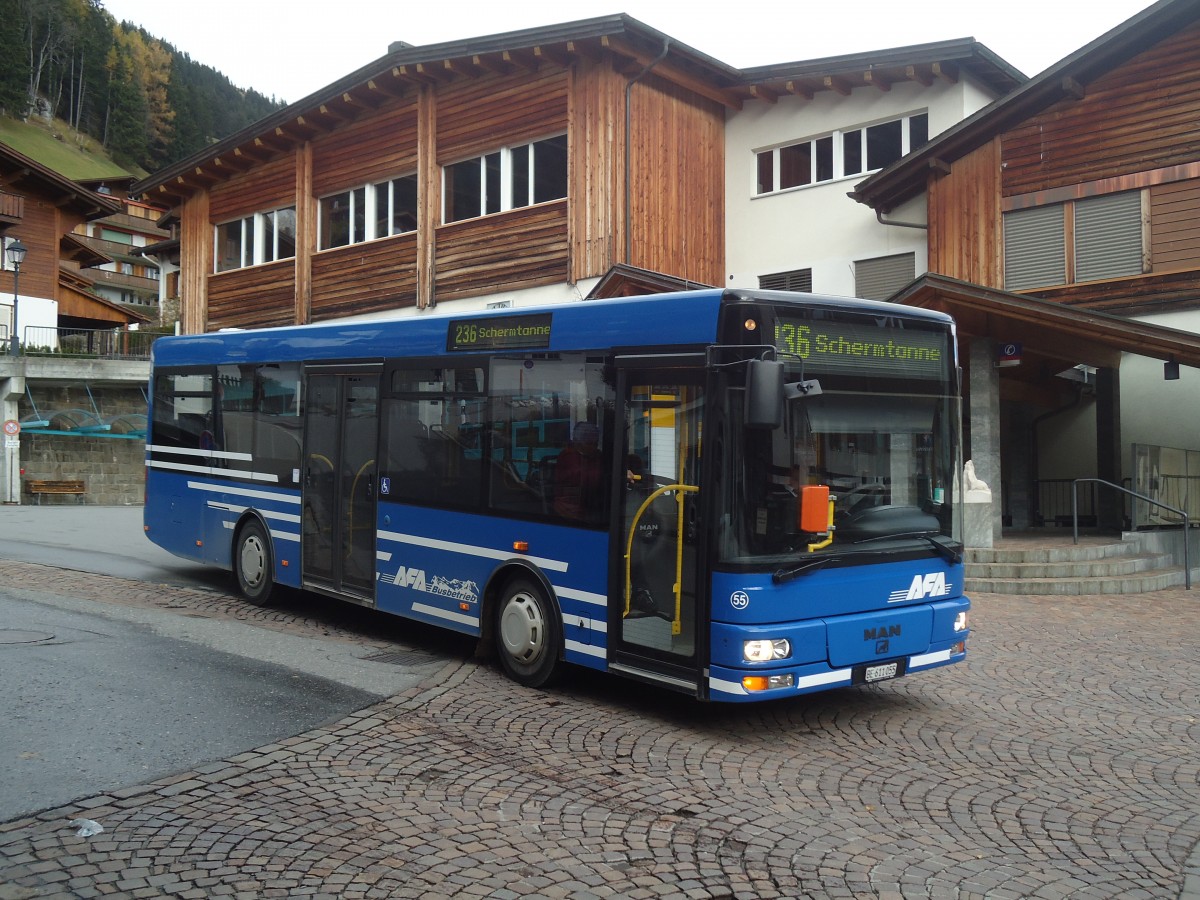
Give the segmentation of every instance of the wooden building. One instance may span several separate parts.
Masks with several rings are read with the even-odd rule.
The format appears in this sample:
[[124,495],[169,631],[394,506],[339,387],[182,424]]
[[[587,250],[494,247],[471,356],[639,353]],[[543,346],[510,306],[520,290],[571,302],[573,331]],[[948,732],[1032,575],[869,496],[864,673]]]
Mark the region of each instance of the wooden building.
[[416,48],[396,43],[387,55],[268,118],[133,186],[148,200],[171,207],[180,218],[182,330],[192,332],[235,326],[265,326],[428,308],[445,301],[500,296],[533,288],[557,286],[563,300],[579,297],[615,263],[671,274],[687,282],[718,285],[723,277],[724,114],[746,96],[737,72],[621,14],[520,32]]
[[[1149,455],[1170,449],[1191,458],[1189,481],[1200,485],[1200,433],[1195,429],[1200,360],[1200,195],[1200,79],[1200,1],[1162,0],[894,164],[860,183],[852,197],[884,214],[924,196],[928,223],[928,274],[895,299],[954,313],[970,363],[971,410],[969,451],[985,481],[1003,484],[1003,513],[996,507],[997,527],[1050,521],[1046,483],[1090,476],[1151,491]],[[1128,507],[1117,492],[1106,492],[1108,506],[1097,514],[1109,524],[1129,524]],[[1200,512],[1200,489],[1191,496]]]

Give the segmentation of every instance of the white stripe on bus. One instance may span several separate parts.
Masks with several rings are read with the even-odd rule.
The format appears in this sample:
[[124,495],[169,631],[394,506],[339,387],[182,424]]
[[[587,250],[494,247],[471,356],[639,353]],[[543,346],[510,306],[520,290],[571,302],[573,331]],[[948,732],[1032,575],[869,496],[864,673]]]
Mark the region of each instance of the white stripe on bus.
[[301,501],[300,495],[294,495],[240,487],[232,485],[206,483],[197,481],[190,481],[186,483],[190,489],[235,495],[299,505]]
[[948,662],[952,655],[951,649],[941,651],[914,656],[910,657],[908,668],[911,669],[932,665],[941,662]]
[[567,588],[556,585],[552,585],[556,593],[560,597],[600,606],[607,606],[607,598],[603,595],[592,592],[571,588]]
[[[265,518],[269,519],[299,524],[301,520],[300,515],[261,509],[255,506],[256,511]],[[213,500],[209,500],[207,504],[209,508],[225,510],[234,514],[239,515],[251,508],[247,506],[240,506]]]
[[525,555],[506,550],[500,550],[472,545],[432,539],[424,536],[404,534],[394,532],[380,531],[377,536],[381,540],[385,540],[490,559],[507,560],[517,557],[534,563],[544,569],[560,572],[567,572],[569,563],[562,561]]
[[147,460],[147,466],[151,468],[205,474],[212,476],[242,477],[257,481],[279,482],[278,476],[270,473],[263,473],[206,466],[198,466],[176,463],[170,463],[157,460]]
[[412,611],[426,615],[460,623],[472,626],[477,626],[480,619],[476,616],[469,616],[420,603],[416,603],[411,606]]
[[216,458],[249,461],[253,458],[251,454],[239,452],[170,447],[159,445],[147,445],[146,450],[152,452],[166,454],[192,456],[203,456]]

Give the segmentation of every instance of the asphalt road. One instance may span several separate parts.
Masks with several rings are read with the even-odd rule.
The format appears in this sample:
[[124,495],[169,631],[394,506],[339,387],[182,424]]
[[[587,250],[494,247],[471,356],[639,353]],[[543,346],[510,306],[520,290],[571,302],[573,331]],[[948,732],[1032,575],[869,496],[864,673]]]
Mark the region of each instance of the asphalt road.
[[[0,822],[97,793],[135,785],[228,756],[335,721],[417,681],[421,670],[367,661],[361,645],[292,634],[172,608],[176,590],[229,591],[229,574],[180,562],[151,544],[141,533],[140,508],[25,508],[0,510],[0,558],[59,567],[63,593],[24,590],[10,581],[0,582],[0,685],[0,784]],[[155,586],[158,609],[102,602],[116,598],[80,599],[80,588],[93,575],[111,575]]]

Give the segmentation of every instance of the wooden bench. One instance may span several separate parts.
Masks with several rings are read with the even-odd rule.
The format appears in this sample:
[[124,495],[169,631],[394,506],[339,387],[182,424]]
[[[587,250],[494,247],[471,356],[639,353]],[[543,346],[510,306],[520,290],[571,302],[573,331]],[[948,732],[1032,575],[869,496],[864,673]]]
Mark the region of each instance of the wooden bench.
[[29,493],[35,496],[39,506],[42,495],[50,494],[61,495],[81,495],[86,493],[86,488],[83,480],[30,480],[26,482]]

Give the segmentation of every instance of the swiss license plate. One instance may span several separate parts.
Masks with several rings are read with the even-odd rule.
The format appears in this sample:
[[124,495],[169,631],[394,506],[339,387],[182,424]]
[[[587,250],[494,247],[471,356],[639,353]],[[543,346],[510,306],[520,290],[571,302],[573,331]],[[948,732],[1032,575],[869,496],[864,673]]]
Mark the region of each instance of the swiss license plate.
[[886,664],[867,667],[864,674],[864,680],[869,683],[870,682],[889,679],[896,677],[898,670],[898,663],[894,662]]
[[890,662],[856,667],[852,674],[852,684],[872,683],[896,678],[905,675],[905,660],[897,660]]

